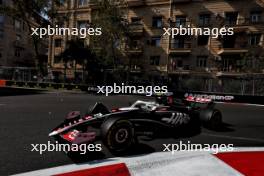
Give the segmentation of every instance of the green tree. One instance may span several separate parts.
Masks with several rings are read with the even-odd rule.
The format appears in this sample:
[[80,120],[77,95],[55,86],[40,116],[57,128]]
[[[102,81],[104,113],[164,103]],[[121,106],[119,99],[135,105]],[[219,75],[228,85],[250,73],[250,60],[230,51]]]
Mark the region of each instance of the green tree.
[[109,67],[115,70],[121,62],[120,58],[121,52],[119,51],[123,50],[126,42],[126,38],[128,30],[128,25],[126,17],[127,15],[127,4],[125,0],[104,0],[96,2],[97,7],[93,14],[92,25],[102,29],[102,36],[96,36],[91,39],[91,44],[101,58],[104,58],[104,63]]
[[28,35],[31,36],[33,43],[35,55],[35,59],[36,67],[37,67],[39,71],[43,70],[42,65],[43,61],[43,57],[40,53],[41,42],[43,42],[43,39],[41,39],[37,36],[33,35],[32,37],[31,33],[32,21],[33,21],[39,25],[39,27],[44,27],[48,25],[49,24],[48,19],[43,20],[45,19],[42,17],[47,17],[53,13],[50,12],[54,9],[51,6],[51,1],[47,0],[9,0],[12,2],[8,5],[1,5],[0,8],[0,13],[4,14],[13,18],[21,20],[26,24],[29,32]]
[[253,52],[249,52],[242,56],[242,58],[240,62],[239,60],[239,65],[240,65],[243,72],[248,73],[258,73],[263,72],[264,68],[264,54],[263,54],[261,49],[259,49],[259,51],[257,50]]
[[253,52],[249,52],[242,56],[242,58],[239,64],[241,67],[243,72],[246,73],[247,73],[247,77],[242,81],[243,83],[243,85],[241,86],[245,87],[246,86],[245,83],[249,84],[248,85],[247,87],[250,87],[252,96],[253,95],[255,95],[256,90],[262,88],[263,76],[261,77],[255,75],[262,75],[258,73],[264,73],[264,56],[261,48],[255,48],[255,51]]
[[89,47],[85,45],[83,40],[79,39],[75,39],[67,42],[66,48],[61,54],[61,56],[65,66],[65,73],[67,68],[67,63],[71,62],[74,63],[75,77],[76,80],[77,70],[77,66],[78,64],[82,66],[83,70],[83,81],[85,81],[86,74],[85,76],[84,72],[85,74],[85,71],[89,71],[89,74],[92,75],[97,75],[94,73],[101,69],[99,62],[96,57],[95,55]]

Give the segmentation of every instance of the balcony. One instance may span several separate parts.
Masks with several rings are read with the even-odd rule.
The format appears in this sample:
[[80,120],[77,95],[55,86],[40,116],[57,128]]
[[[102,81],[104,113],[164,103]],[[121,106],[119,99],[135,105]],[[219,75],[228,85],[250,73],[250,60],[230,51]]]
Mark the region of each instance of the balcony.
[[239,53],[243,54],[241,53],[247,53],[248,51],[248,49],[242,48],[225,48],[221,50],[217,53],[220,54],[241,54]]
[[143,53],[143,46],[139,44],[140,45],[135,46],[131,46],[127,45],[125,49],[125,51],[128,53],[126,54],[134,55],[138,55]]
[[139,23],[130,23],[129,26],[129,30],[130,34],[135,35],[139,35],[143,34],[144,30],[144,28],[143,24]]
[[138,6],[145,5],[146,1],[145,3],[145,0],[129,0],[127,1],[128,5],[129,6]]
[[238,19],[227,21],[224,22],[224,25],[229,27],[233,27],[235,32],[241,32],[241,29],[247,30],[250,26],[263,26],[264,24],[264,20],[262,19],[261,19],[258,21],[253,21],[249,18],[240,18]]
[[169,50],[170,54],[187,54],[191,53],[191,42],[185,42],[183,43],[173,43],[170,45],[170,49]]
[[193,1],[191,0],[173,0],[173,3],[187,3]]
[[247,43],[243,43],[241,44],[236,44],[232,46],[233,45],[229,45],[225,46],[221,45],[219,47],[219,52],[216,54],[240,54],[247,53],[248,51],[248,47]]
[[179,21],[175,20],[177,21],[171,21],[170,23],[170,27],[175,28],[180,28],[180,26],[185,27],[192,26],[192,22],[190,21]]
[[142,71],[143,69],[139,66],[134,65],[136,66],[131,66],[130,69],[131,74],[132,73],[136,73],[134,74],[138,73],[142,73]]
[[244,75],[244,73],[238,72],[234,70],[230,71],[220,71],[216,73],[216,77],[242,77],[240,76]]
[[187,75],[191,73],[191,70],[189,65],[185,65],[182,67],[173,67],[169,69],[169,74],[183,75]]

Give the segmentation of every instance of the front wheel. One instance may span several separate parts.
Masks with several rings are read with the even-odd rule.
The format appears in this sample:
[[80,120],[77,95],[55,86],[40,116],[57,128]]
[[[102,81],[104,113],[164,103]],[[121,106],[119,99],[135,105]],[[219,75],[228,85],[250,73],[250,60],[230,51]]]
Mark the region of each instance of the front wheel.
[[118,120],[114,122],[113,122],[110,120],[109,120],[105,122],[104,123],[101,128],[101,132],[104,144],[106,145],[111,152],[115,153],[119,153],[127,151],[135,142],[134,137],[134,130],[133,126],[131,122],[127,120]]

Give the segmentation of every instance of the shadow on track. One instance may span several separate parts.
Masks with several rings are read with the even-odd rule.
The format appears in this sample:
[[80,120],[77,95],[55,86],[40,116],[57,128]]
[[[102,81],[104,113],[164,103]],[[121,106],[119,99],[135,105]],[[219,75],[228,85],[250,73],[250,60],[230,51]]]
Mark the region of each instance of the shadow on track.
[[0,97],[7,96],[17,96],[28,95],[32,95],[41,94],[45,92],[42,90],[38,90],[28,89],[18,88],[4,87],[0,87]]
[[234,126],[234,125],[227,123],[223,122],[218,128],[214,129],[207,128],[209,129],[209,130],[217,132],[234,132],[235,131]]

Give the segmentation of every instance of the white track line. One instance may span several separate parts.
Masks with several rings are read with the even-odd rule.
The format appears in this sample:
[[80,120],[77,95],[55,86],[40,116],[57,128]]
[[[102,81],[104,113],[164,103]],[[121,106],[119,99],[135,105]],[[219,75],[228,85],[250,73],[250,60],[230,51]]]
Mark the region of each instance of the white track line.
[[243,137],[233,136],[223,135],[213,134],[205,133],[201,133],[201,135],[211,136],[211,137],[226,138],[230,139],[243,140],[248,141],[259,142],[263,142],[264,144],[264,139],[258,138],[249,138]]

